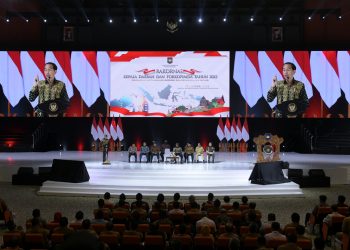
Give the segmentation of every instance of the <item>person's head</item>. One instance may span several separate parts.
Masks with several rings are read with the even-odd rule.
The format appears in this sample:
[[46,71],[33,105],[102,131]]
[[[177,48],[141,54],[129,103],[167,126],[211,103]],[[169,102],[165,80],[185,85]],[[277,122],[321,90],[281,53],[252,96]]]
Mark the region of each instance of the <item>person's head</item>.
[[212,193],[208,193],[208,201],[213,201],[214,197],[214,194]]
[[51,62],[47,62],[44,67],[44,73],[47,80],[52,80],[54,79],[57,72],[57,65],[55,63]]
[[325,195],[320,195],[319,198],[319,202],[322,203],[326,203],[327,200],[327,196]]
[[232,233],[234,229],[233,226],[233,224],[231,223],[226,223],[225,225],[225,229],[226,233]]
[[199,143],[196,145],[199,147],[202,145]]
[[189,203],[193,203],[197,200],[195,200],[195,196],[194,195],[190,195],[188,199],[189,201]]
[[105,192],[104,197],[105,200],[109,200],[111,198],[111,194],[109,192]]
[[62,227],[67,227],[68,225],[68,218],[66,217],[61,217],[60,220],[59,224],[61,228]]
[[104,206],[104,200],[103,199],[99,199],[98,202],[98,206],[99,208],[103,208]]
[[255,209],[256,207],[256,203],[254,202],[250,202],[249,205],[249,209]]
[[275,221],[276,219],[276,215],[273,213],[269,213],[268,216],[268,221]]
[[219,208],[221,205],[221,201],[219,199],[215,199],[214,203],[214,207]]
[[280,231],[280,223],[276,222],[272,222],[271,227],[272,231]]
[[211,141],[210,143],[209,141],[208,146],[210,146],[211,148],[212,144]]
[[292,213],[291,217],[291,221],[294,223],[299,223],[300,221],[300,215],[299,214],[294,212],[295,213]]
[[179,193],[175,193],[173,197],[174,201],[179,201],[180,197],[180,194]]
[[143,142],[143,146],[146,146],[147,145],[146,142]]
[[323,250],[325,247],[325,243],[323,239],[319,237],[316,237],[314,240],[314,249],[317,250]]
[[121,193],[119,196],[119,200],[121,200],[125,201],[126,199],[126,197],[124,193]]
[[40,216],[40,210],[38,209],[34,209],[32,212],[33,219],[34,218],[39,218]]
[[136,196],[136,200],[139,201],[137,200],[142,200],[143,199],[143,195],[141,193],[137,193]]
[[300,235],[301,236],[305,234],[305,227],[301,225],[298,225],[296,228],[297,235]]
[[235,203],[234,201],[232,205],[233,209],[237,210],[238,208],[239,210],[239,205],[240,207],[239,202],[235,201]]
[[132,145],[132,147],[135,147],[136,146],[134,142]]
[[82,220],[84,217],[84,215],[82,211],[78,211],[77,213],[76,211],[75,218],[77,220]]
[[108,231],[112,231],[113,229],[113,223],[111,222],[107,222],[106,225],[106,230]]
[[60,212],[55,212],[54,215],[54,222],[60,222],[60,220],[62,217],[62,213]]
[[230,201],[230,197],[228,196],[224,196],[224,198],[223,199],[225,203],[229,203]]
[[104,139],[108,139],[108,137],[106,133],[104,136]]
[[283,75],[284,79],[288,81],[292,80],[294,76],[296,71],[296,67],[295,64],[294,64],[290,62],[285,62],[283,65]]
[[179,147],[179,143],[176,143],[175,146],[178,147]]
[[157,146],[156,142],[153,142],[153,146]]
[[248,200],[247,196],[242,196],[241,200],[243,204],[247,204]]
[[92,222],[88,219],[84,219],[82,222],[82,228],[85,229],[90,229],[91,223]]
[[346,199],[344,195],[339,195],[338,198],[338,203],[340,204],[344,204]]
[[162,193],[159,193],[157,197],[157,201],[160,203],[164,202],[165,197],[164,196]]

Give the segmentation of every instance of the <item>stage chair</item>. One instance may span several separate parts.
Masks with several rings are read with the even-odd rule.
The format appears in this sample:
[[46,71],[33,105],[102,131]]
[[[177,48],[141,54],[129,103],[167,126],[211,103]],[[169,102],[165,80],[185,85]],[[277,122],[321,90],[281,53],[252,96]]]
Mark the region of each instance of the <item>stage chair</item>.
[[20,232],[5,232],[3,235],[3,245],[6,247],[10,241],[14,240],[18,240],[20,248],[21,247],[23,246],[23,234]]
[[46,241],[44,238],[43,234],[37,233],[25,233],[25,240],[24,242],[25,248],[45,248],[46,246]]
[[298,246],[304,250],[311,250],[312,248],[312,240],[310,239],[298,239],[296,243]]
[[277,249],[278,247],[279,246],[283,244],[286,244],[287,242],[287,240],[279,240],[281,239],[276,240],[273,239],[266,242],[266,247],[268,248],[272,248]]
[[104,243],[108,245],[110,249],[116,249],[119,245],[119,238],[115,235],[107,234],[103,234],[103,233],[99,236],[99,240]]
[[98,235],[103,231],[106,229],[106,225],[104,224],[91,224],[91,227],[96,233]]
[[175,235],[172,237],[172,241],[176,241],[180,242],[181,246],[180,249],[185,250],[193,249],[192,248],[193,242],[191,236],[189,235]]
[[113,230],[119,232],[120,235],[124,235],[123,234],[126,228],[125,224],[114,224],[113,226]]
[[165,249],[165,241],[161,235],[146,235],[144,241],[144,245],[145,249]]
[[145,155],[140,156],[141,158],[140,157],[140,162],[143,162],[142,158],[143,159],[144,156],[146,160],[147,163],[148,161],[147,156]]
[[52,245],[54,245],[62,243],[64,240],[64,234],[62,233],[54,233],[52,234],[51,235],[51,241]]
[[70,222],[69,227],[75,230],[76,231],[81,229],[82,227],[81,223],[71,223]]
[[134,160],[132,161],[137,162],[137,160],[135,156],[136,155],[131,155],[130,158],[130,162],[131,162],[133,157]]
[[216,250],[228,250],[230,249],[229,245],[231,240],[231,238],[224,237],[220,237],[216,239],[215,244],[216,246]]
[[141,240],[139,236],[137,235],[123,235],[121,242],[121,249],[129,250],[130,249],[141,249]]
[[194,237],[194,249],[197,250],[213,250],[214,248],[214,239],[210,237],[200,236],[199,237],[198,235]]
[[204,162],[204,156],[203,155],[199,155],[197,158],[197,162]]

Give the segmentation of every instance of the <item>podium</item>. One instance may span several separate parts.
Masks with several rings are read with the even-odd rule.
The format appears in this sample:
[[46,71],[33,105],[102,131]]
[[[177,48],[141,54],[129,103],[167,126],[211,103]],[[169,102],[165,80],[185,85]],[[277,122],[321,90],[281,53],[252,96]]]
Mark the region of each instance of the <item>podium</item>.
[[37,115],[39,116],[56,117],[57,117],[61,116],[68,106],[68,103],[64,102],[63,102],[60,100],[49,100],[37,105],[38,110],[39,109],[41,114]]
[[267,134],[256,136],[253,140],[257,147],[257,162],[264,162],[279,161],[280,159],[279,155],[280,151],[280,144],[283,143],[284,139],[275,135],[269,134],[271,133],[265,133]]
[[282,103],[277,105],[275,109],[275,117],[278,118],[294,118],[303,114],[306,108],[304,104],[298,99],[294,100],[291,100],[283,102]]

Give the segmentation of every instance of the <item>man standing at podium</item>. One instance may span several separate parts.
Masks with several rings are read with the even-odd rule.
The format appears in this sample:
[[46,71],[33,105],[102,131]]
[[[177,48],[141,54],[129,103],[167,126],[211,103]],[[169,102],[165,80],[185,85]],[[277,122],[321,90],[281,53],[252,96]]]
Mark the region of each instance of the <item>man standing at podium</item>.
[[[301,116],[304,111],[308,107],[309,103],[305,88],[304,83],[294,79],[294,76],[296,72],[296,66],[290,62],[286,62],[283,66],[283,74],[284,80],[277,80],[277,76],[273,77],[272,85],[270,89],[267,94],[267,101],[272,102],[277,95],[277,105],[281,104],[287,101],[297,100],[300,104],[300,110],[297,111],[297,116]],[[277,108],[276,108],[274,112],[274,116],[279,118],[282,117],[297,117],[295,116],[289,116]]]
[[[63,107],[67,107],[69,103],[69,98],[66,90],[65,83],[56,79],[55,77],[57,70],[57,65],[51,62],[47,62],[44,68],[45,80],[39,80],[37,75],[35,78],[35,82],[29,94],[29,101],[32,102],[38,97],[38,104],[41,104],[45,102],[50,101],[56,100],[60,102]],[[48,116],[50,115],[37,107],[35,111],[35,116],[40,117]],[[64,110],[58,110],[57,113],[62,117]]]
[[108,157],[109,140],[109,139],[107,135],[104,135],[104,137],[102,141],[101,141],[103,148],[103,164],[109,164]]

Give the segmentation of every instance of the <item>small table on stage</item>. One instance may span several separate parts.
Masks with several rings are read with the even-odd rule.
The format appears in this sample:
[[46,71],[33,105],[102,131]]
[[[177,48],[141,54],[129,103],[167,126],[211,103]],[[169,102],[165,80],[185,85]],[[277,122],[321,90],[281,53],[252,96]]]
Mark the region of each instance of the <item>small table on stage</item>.
[[168,162],[173,163],[177,163],[177,160],[178,156],[168,156],[166,157],[165,158],[165,162],[167,163]]

